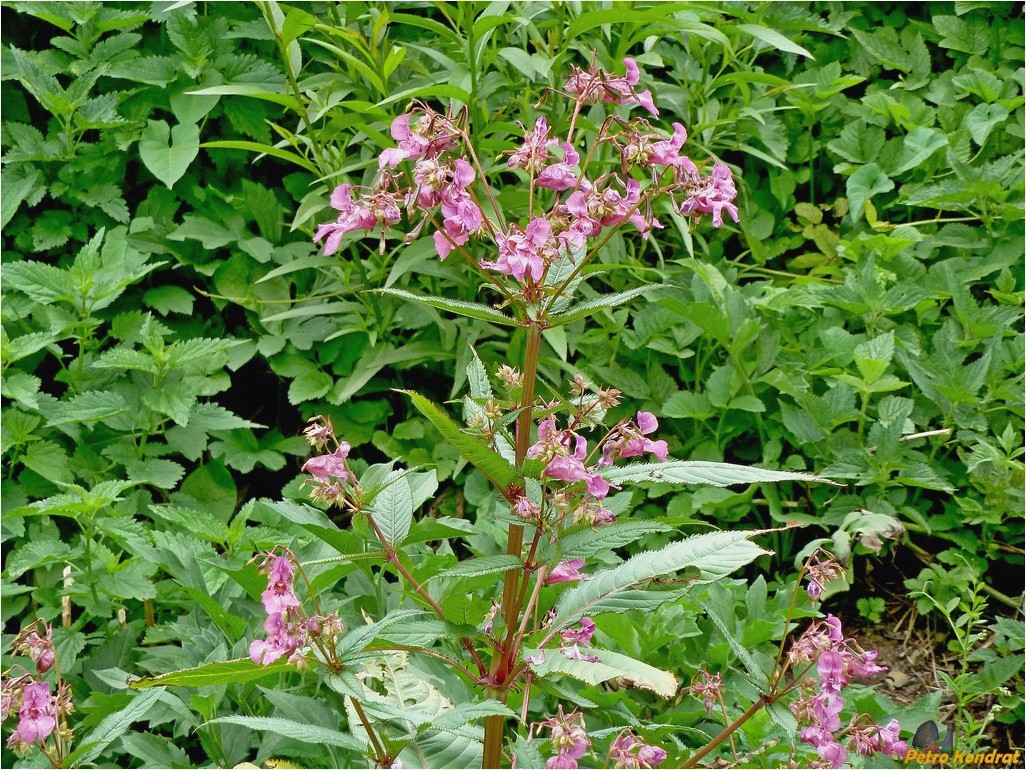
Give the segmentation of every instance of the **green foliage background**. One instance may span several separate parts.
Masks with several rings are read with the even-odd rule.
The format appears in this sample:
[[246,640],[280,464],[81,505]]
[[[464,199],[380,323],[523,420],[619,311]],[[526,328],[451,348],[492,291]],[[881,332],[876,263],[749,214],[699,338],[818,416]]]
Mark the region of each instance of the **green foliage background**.
[[[303,498],[297,470],[308,447],[296,434],[312,414],[328,414],[359,457],[436,467],[439,493],[424,504],[411,533],[410,563],[422,577],[499,548],[498,499],[392,388],[415,387],[439,403],[463,392],[472,345],[488,369],[517,358],[524,342],[492,325],[366,291],[386,287],[474,300],[476,288],[453,263],[439,263],[428,238],[408,246],[347,236],[339,256],[321,257],[310,239],[336,183],[370,181],[392,120],[413,99],[466,104],[485,166],[498,164],[541,98],[549,110],[570,64],[614,66],[631,54],[645,69],[665,124],[684,122],[692,151],[731,163],[739,184],[740,225],[690,232],[667,211],[655,212],[667,226],[648,241],[616,235],[600,258],[591,285],[622,291],[642,280],[664,284],[645,298],[547,333],[542,378],[557,387],[575,371],[626,393],[621,412],[654,411],[674,457],[816,472],[850,483],[842,492],[771,486],[679,492],[663,484],[612,498],[639,518],[686,530],[807,523],[778,536],[756,582],[718,584],[646,618],[618,615],[599,628],[624,648],[687,679],[700,667],[739,665],[737,644],[773,655],[793,564],[818,543],[849,560],[857,595],[923,590],[956,608],[968,582],[982,581],[997,651],[974,661],[1006,692],[998,721],[1022,724],[1022,642],[998,616],[1021,618],[1023,551],[1023,39],[1021,9],[1011,4],[635,3],[355,3],[333,5],[18,3],[4,6],[2,225],[4,638],[37,615],[60,624],[62,596],[71,599],[73,623],[55,631],[63,671],[73,679],[82,732],[132,701],[123,673],[153,674],[241,654],[255,630],[260,579],[247,561],[254,551],[289,542],[311,560],[334,552],[257,498]],[[228,723],[197,727],[263,697],[264,713],[304,713],[312,723],[337,729],[342,710],[266,682],[166,692],[147,714],[150,729],[112,737],[100,757],[147,766],[231,765],[257,754],[336,764],[346,753]],[[599,720],[643,719],[683,752],[708,719],[693,698],[672,709],[657,698],[591,687],[552,695],[591,705]],[[321,570],[317,586],[337,592],[351,625],[400,601],[354,562]],[[477,624],[489,607],[464,596],[496,580],[490,575],[450,581],[445,609]],[[755,722],[744,739],[756,747],[775,726]],[[752,687],[735,675],[731,695],[743,704]],[[666,539],[654,529],[631,547],[657,547]],[[867,694],[866,710],[883,714],[890,706]],[[594,129],[606,115],[598,104],[584,118]]]

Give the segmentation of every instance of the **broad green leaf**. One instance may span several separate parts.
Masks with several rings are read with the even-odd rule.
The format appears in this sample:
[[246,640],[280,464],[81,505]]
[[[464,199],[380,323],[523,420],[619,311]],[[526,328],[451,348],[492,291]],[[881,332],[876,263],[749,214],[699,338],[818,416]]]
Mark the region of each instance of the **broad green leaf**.
[[796,54],[814,60],[813,56],[808,50],[792,41],[775,30],[755,24],[739,24],[738,29],[767,44],[781,51]]
[[359,552],[362,547],[363,541],[353,533],[342,530],[322,511],[316,508],[289,500],[276,501],[260,500],[259,503],[265,505],[317,537],[341,554],[346,555]]
[[979,104],[965,117],[965,124],[977,145],[982,146],[994,128],[1004,121],[1009,115],[1009,110],[1000,104]]
[[772,470],[734,464],[699,461],[678,461],[670,460],[665,462],[645,463],[608,467],[601,474],[612,483],[635,482],[656,482],[680,484],[705,484],[722,487],[740,484],[791,481],[834,483],[827,478],[805,473]]
[[493,450],[482,440],[465,432],[440,408],[428,399],[415,392],[406,390],[397,390],[410,397],[418,411],[430,420],[452,446],[494,483],[498,489],[505,495],[510,487],[517,483],[519,475],[515,467],[499,454]]
[[[589,684],[596,685],[617,678],[629,679],[634,687],[651,691],[664,698],[671,698],[676,694],[679,682],[673,674],[623,654],[609,650],[596,648],[585,648],[581,651],[599,658],[597,662],[570,659],[557,649],[545,649],[543,662],[528,664],[538,677],[550,677],[555,674],[567,675]],[[534,649],[527,649],[524,656],[537,657],[541,651]]]
[[297,670],[283,658],[268,665],[260,665],[247,658],[228,661],[208,663],[196,667],[179,670],[153,676],[145,676],[129,680],[128,684],[130,688],[146,688],[166,686],[201,687],[229,684],[236,684],[258,680],[271,675]]
[[164,691],[163,689],[155,689],[134,698],[128,706],[121,710],[104,718],[97,726],[86,735],[77,738],[75,751],[64,760],[64,767],[82,767],[93,763],[109,745],[122,736],[134,722],[143,720],[160,699]]
[[917,167],[931,156],[939,149],[947,146],[947,140],[943,134],[935,129],[924,127],[915,127],[904,137],[898,166],[895,170],[896,173],[902,173]]
[[386,478],[384,488],[375,496],[368,513],[380,529],[387,543],[393,548],[399,546],[408,534],[413,518],[414,507],[411,488],[405,471],[394,471]]
[[893,190],[895,186],[894,182],[884,173],[874,161],[862,167],[849,177],[846,183],[846,193],[850,207],[850,215],[853,221],[857,222],[862,216],[865,209],[865,204],[875,195]]
[[463,561],[439,573],[438,577],[473,577],[503,572],[524,566],[522,560],[514,555],[498,554],[473,558]]
[[578,584],[563,593],[556,604],[557,614],[553,628],[562,628],[584,615],[607,611],[623,612],[632,608],[620,600],[620,594],[652,578],[674,574],[690,567],[700,570],[697,581],[711,581],[721,578],[761,556],[770,552],[751,542],[750,538],[759,532],[717,532],[693,536],[670,544],[656,551],[643,552],[616,567],[598,572],[589,581]]
[[518,322],[510,316],[489,306],[465,301],[439,297],[419,295],[404,290],[389,288],[379,288],[374,291],[399,298],[424,304],[459,315],[478,319],[507,326],[519,326]]
[[199,151],[199,127],[194,124],[178,124],[172,130],[164,120],[150,120],[139,141],[139,155],[146,167],[162,182],[170,189],[186,172],[189,166],[197,156]]
[[321,726],[275,717],[226,716],[209,720],[204,724],[229,724],[238,725],[259,731],[270,731],[279,736],[296,740],[309,745],[325,745],[341,747],[355,751],[362,751],[363,747],[353,736]]

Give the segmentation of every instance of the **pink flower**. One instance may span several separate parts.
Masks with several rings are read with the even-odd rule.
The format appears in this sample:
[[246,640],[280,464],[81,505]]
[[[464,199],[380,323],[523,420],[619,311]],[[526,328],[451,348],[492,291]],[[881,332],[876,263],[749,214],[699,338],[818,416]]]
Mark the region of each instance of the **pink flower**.
[[826,762],[829,762],[832,768],[840,768],[844,766],[847,756],[847,750],[842,744],[832,741],[820,744],[817,749],[820,759]]
[[50,694],[49,689],[50,685],[46,682],[34,682],[24,687],[22,706],[19,712],[19,722],[16,730],[18,738],[26,744],[45,740],[53,731],[56,726],[56,707],[55,700]]
[[599,659],[597,655],[587,655],[580,650],[577,644],[571,645],[559,648],[559,651],[566,657],[571,660],[579,660],[592,663],[597,662]]
[[653,768],[666,759],[666,752],[660,748],[644,744],[639,737],[629,731],[624,731],[614,740],[610,748],[610,756],[614,761],[614,768]]
[[887,667],[880,666],[875,663],[878,653],[876,650],[869,650],[859,654],[855,654],[849,662],[848,667],[848,672],[851,676],[860,677],[869,677],[888,671]]
[[599,474],[589,474],[586,479],[586,483],[588,494],[598,500],[602,500],[607,496],[611,486],[609,482]]
[[575,457],[554,456],[544,470],[544,475],[552,479],[568,482],[577,482],[585,479],[587,475],[583,462]]
[[540,727],[550,728],[552,735],[552,748],[558,753],[547,762],[547,767],[554,768],[577,768],[576,760],[582,757],[592,743],[586,734],[583,715],[575,711],[568,715],[563,714],[562,706],[558,706],[557,715],[539,723]]
[[268,615],[263,627],[268,637],[264,640],[255,640],[250,644],[249,651],[250,658],[259,665],[269,665],[284,655],[290,655],[298,649],[302,641],[301,633],[295,633],[298,629],[290,629],[281,612],[276,612]]
[[294,572],[290,560],[285,557],[275,557],[269,576],[267,589],[262,593],[262,600],[265,610],[269,614],[285,612],[289,607],[300,607],[300,602],[293,589]]
[[642,768],[652,768],[658,765],[665,760],[667,755],[665,750],[655,746],[645,745],[638,749],[637,758]]
[[546,760],[546,768],[553,769],[557,769],[575,770],[579,766],[577,761],[570,754],[560,753]]
[[398,116],[393,120],[390,131],[392,138],[396,140],[398,144],[397,148],[387,149],[382,152],[379,158],[379,168],[387,167],[394,170],[402,160],[409,158],[418,158],[422,156],[428,151],[429,145],[427,138],[411,131],[410,126],[411,114],[403,114]]
[[653,102],[650,91],[636,92],[634,88],[640,80],[641,73],[634,58],[625,58],[623,62],[626,69],[626,74],[618,78],[593,67],[587,72],[577,67],[572,67],[571,75],[564,87],[565,92],[576,95],[584,102],[600,101],[617,103],[622,105],[639,104],[643,106],[655,117],[659,114]]
[[596,628],[595,624],[590,617],[582,617],[579,629],[564,629],[561,633],[561,641],[563,645],[577,644],[590,645],[590,641]]
[[319,481],[324,482],[330,482],[332,478],[338,479],[345,483],[350,477],[344,461],[350,450],[350,445],[344,441],[336,451],[330,454],[316,456],[309,459],[302,467],[302,471],[309,474]]
[[648,165],[669,167],[681,165],[686,159],[679,154],[682,147],[687,139],[687,132],[684,126],[677,122],[673,123],[674,132],[672,138],[656,142],[651,145]]
[[543,216],[532,220],[523,232],[515,225],[511,225],[509,235],[498,234],[496,238],[500,258],[494,262],[482,261],[482,266],[493,269],[502,274],[511,275],[521,283],[525,282],[526,276],[530,275],[532,281],[536,283],[541,280],[547,263],[555,256],[556,250],[550,223]]
[[539,186],[561,192],[576,186],[578,181],[578,173],[572,167],[579,163],[579,155],[568,142],[561,142],[560,146],[564,151],[564,160],[545,167],[537,177],[536,182]]
[[821,680],[821,685],[824,692],[837,693],[847,685],[847,679],[844,672],[844,659],[840,652],[826,651],[821,653],[817,665],[817,671]]
[[576,581],[586,577],[579,571],[586,561],[582,558],[561,562],[549,573],[545,580],[545,584],[549,585],[554,584]]
[[341,184],[331,194],[331,206],[340,212],[336,222],[323,224],[318,228],[313,240],[317,242],[327,237],[324,248],[324,255],[329,256],[335,253],[338,249],[343,235],[354,230],[371,230],[377,225],[378,219],[373,212],[361,204],[353,203],[351,195],[352,186],[348,184]]
[[704,180],[697,180],[690,185],[688,198],[680,205],[679,210],[682,215],[698,216],[711,213],[713,226],[718,227],[723,224],[723,212],[726,211],[735,222],[739,222],[738,209],[733,203],[737,194],[730,169],[723,164],[716,162],[711,175]]
[[528,132],[518,120],[517,124],[525,131],[525,140],[519,149],[512,153],[508,163],[509,169],[523,169],[537,174],[542,168],[546,161],[549,147],[556,144],[558,140],[549,138],[549,128],[545,117],[541,116],[536,120],[533,130]]
[[658,429],[658,421],[654,414],[647,412],[643,412],[639,411],[636,418],[636,422],[641,433],[647,435]]
[[885,727],[879,728],[878,739],[879,743],[878,750],[882,750],[893,758],[899,760],[904,760],[909,751],[909,747],[907,743],[900,739],[900,723],[896,720],[892,719]]

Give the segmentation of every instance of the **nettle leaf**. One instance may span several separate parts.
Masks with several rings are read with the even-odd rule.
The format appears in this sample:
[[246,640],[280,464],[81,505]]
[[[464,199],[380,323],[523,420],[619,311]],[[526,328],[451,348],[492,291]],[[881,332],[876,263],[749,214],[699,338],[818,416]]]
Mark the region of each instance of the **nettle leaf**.
[[73,397],[68,402],[60,402],[54,407],[53,416],[47,423],[51,426],[55,426],[78,422],[91,423],[111,418],[127,410],[127,404],[121,395],[113,391],[89,391]]
[[374,291],[398,298],[416,302],[460,315],[507,326],[519,326],[518,322],[510,316],[489,306],[471,302],[440,297],[419,295],[407,291],[390,288],[379,288]]
[[170,189],[184,175],[199,153],[199,126],[194,124],[178,124],[172,130],[164,120],[155,121],[150,119],[139,140],[139,155],[146,167],[162,182]]
[[[676,694],[679,682],[673,674],[623,654],[604,649],[587,648],[586,653],[600,658],[597,662],[569,659],[556,649],[545,650],[543,662],[529,664],[531,669],[540,677],[550,677],[556,674],[567,675],[591,685],[597,685],[610,680],[621,678],[629,679],[634,687],[651,691],[664,698],[671,698]],[[524,650],[526,656],[537,657],[541,650]]]
[[681,484],[704,484],[723,487],[739,484],[768,483],[788,481],[835,483],[824,477],[803,473],[772,470],[734,464],[699,461],[671,461],[608,467],[602,471],[602,476],[612,483],[635,482],[655,482]]
[[924,127],[914,127],[903,140],[900,158],[895,173],[901,173],[917,167],[925,161],[938,150],[947,146],[947,139],[943,134],[935,129]]
[[242,658],[229,661],[215,662],[153,676],[145,676],[127,680],[128,686],[134,689],[168,686],[199,687],[244,683],[261,679],[268,676],[278,676],[285,672],[294,671],[295,667],[282,658],[268,665],[258,665],[248,658]]
[[0,376],[0,393],[33,410],[38,409],[39,404],[37,396],[41,386],[41,379],[21,371],[16,371]]
[[860,344],[854,349],[854,360],[866,383],[872,385],[883,375],[892,360],[895,350],[895,340],[893,330]]
[[865,204],[875,195],[893,190],[895,186],[894,182],[884,173],[875,162],[862,167],[849,177],[846,183],[846,194],[849,201],[851,218],[855,223],[861,218],[865,208]]
[[77,749],[64,759],[68,767],[80,767],[93,763],[108,746],[123,735],[134,722],[143,720],[164,694],[164,689],[156,689],[133,698],[129,705],[119,711],[104,718],[92,731],[76,740]]
[[455,449],[484,474],[508,498],[508,489],[518,482],[519,475],[516,469],[511,463],[489,447],[483,440],[464,432],[444,411],[428,399],[413,391],[396,390],[410,397],[418,411],[430,420]]
[[472,558],[461,562],[439,573],[438,577],[446,578],[455,577],[474,577],[503,572],[524,566],[522,560],[516,556],[504,554],[499,554]]
[[337,746],[355,751],[363,751],[363,746],[353,736],[324,727],[277,717],[260,717],[228,716],[216,718],[208,721],[204,725],[221,724],[229,724],[238,725],[259,731],[270,731],[279,736],[300,741],[305,744]]
[[603,611],[623,612],[633,608],[624,605],[618,596],[623,592],[653,578],[677,573],[692,566],[700,570],[697,581],[710,581],[719,579],[759,557],[771,553],[749,540],[760,532],[716,532],[694,536],[668,545],[659,550],[641,553],[616,567],[598,572],[588,581],[577,585],[562,593],[556,605],[557,614],[553,628],[563,628],[586,614],[597,614]]
[[411,487],[405,471],[393,471],[386,479],[384,488],[375,496],[368,513],[381,531],[387,543],[393,548],[401,544],[409,532],[413,519],[414,506]]

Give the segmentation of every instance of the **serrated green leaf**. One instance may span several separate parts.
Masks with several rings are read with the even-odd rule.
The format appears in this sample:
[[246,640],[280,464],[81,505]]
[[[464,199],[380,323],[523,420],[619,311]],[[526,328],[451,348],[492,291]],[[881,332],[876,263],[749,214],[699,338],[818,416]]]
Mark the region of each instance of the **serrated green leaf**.
[[387,543],[393,548],[399,546],[408,534],[412,523],[414,510],[412,492],[405,471],[394,471],[386,478],[384,488],[375,496],[368,512],[381,531]]
[[394,610],[372,624],[358,627],[349,631],[338,643],[336,650],[340,661],[344,663],[350,658],[359,654],[377,637],[392,626],[415,619],[421,619],[426,615],[422,610],[405,609],[403,610]]
[[[610,680],[620,678],[629,679],[634,687],[651,691],[664,698],[671,698],[676,694],[679,682],[673,674],[623,654],[604,649],[588,648],[586,653],[599,657],[597,662],[569,659],[557,649],[545,650],[543,662],[528,664],[538,677],[550,677],[556,674],[563,674],[592,685],[597,685]],[[524,656],[537,657],[540,650],[527,649]]]
[[129,687],[134,689],[167,686],[198,687],[243,683],[258,680],[271,675],[277,676],[285,672],[295,670],[284,658],[267,665],[260,665],[247,658],[228,661],[208,663],[199,666],[165,673],[159,675],[138,677],[128,681]]
[[682,484],[705,484],[724,487],[739,484],[791,481],[833,483],[830,479],[810,474],[785,471],[778,471],[734,464],[699,461],[670,461],[665,462],[645,463],[608,467],[602,471],[602,476],[612,483],[637,482],[656,482]]
[[624,521],[594,529],[590,527],[564,536],[561,542],[563,560],[585,558],[633,543],[646,534],[669,531],[669,527],[658,522],[644,521]]
[[410,397],[418,411],[430,420],[452,446],[486,476],[503,494],[518,481],[519,475],[515,467],[499,454],[493,450],[482,440],[463,432],[455,422],[442,410],[428,399],[415,392],[406,390],[397,390]]
[[111,743],[122,736],[134,722],[142,721],[163,695],[163,689],[155,689],[135,697],[127,707],[105,718],[87,735],[79,737],[76,743],[77,749],[64,759],[68,767],[80,767],[93,763]]
[[127,404],[121,395],[113,391],[101,391],[95,390],[85,392],[73,397],[69,401],[60,403],[54,411],[54,417],[48,421],[48,425],[55,426],[78,422],[91,423],[111,418],[127,410]]
[[552,324],[565,324],[586,317],[604,309],[614,308],[622,305],[639,296],[660,287],[656,284],[650,284],[625,291],[603,295],[570,307],[563,313],[551,317]]
[[521,559],[512,555],[498,554],[473,558],[462,561],[438,574],[438,577],[446,578],[455,577],[474,577],[498,573],[522,567],[523,563]]
[[688,568],[699,568],[698,581],[711,581],[721,578],[769,552],[749,540],[758,532],[715,532],[690,537],[682,541],[671,543],[657,551],[643,552],[616,567],[598,572],[588,581],[574,586],[563,593],[556,604],[557,613],[553,628],[562,628],[584,615],[610,610],[625,611],[630,608],[617,603],[617,595],[653,578],[677,573]]
[[281,737],[297,740],[308,745],[324,745],[341,747],[355,751],[362,751],[363,747],[353,736],[321,726],[299,722],[277,717],[262,717],[228,716],[209,720],[204,724],[233,724],[260,731],[270,731]]
[[488,306],[470,302],[441,297],[425,296],[398,289],[388,288],[379,288],[374,291],[398,298],[416,302],[460,315],[507,326],[519,326],[518,322],[513,318],[500,311]]

